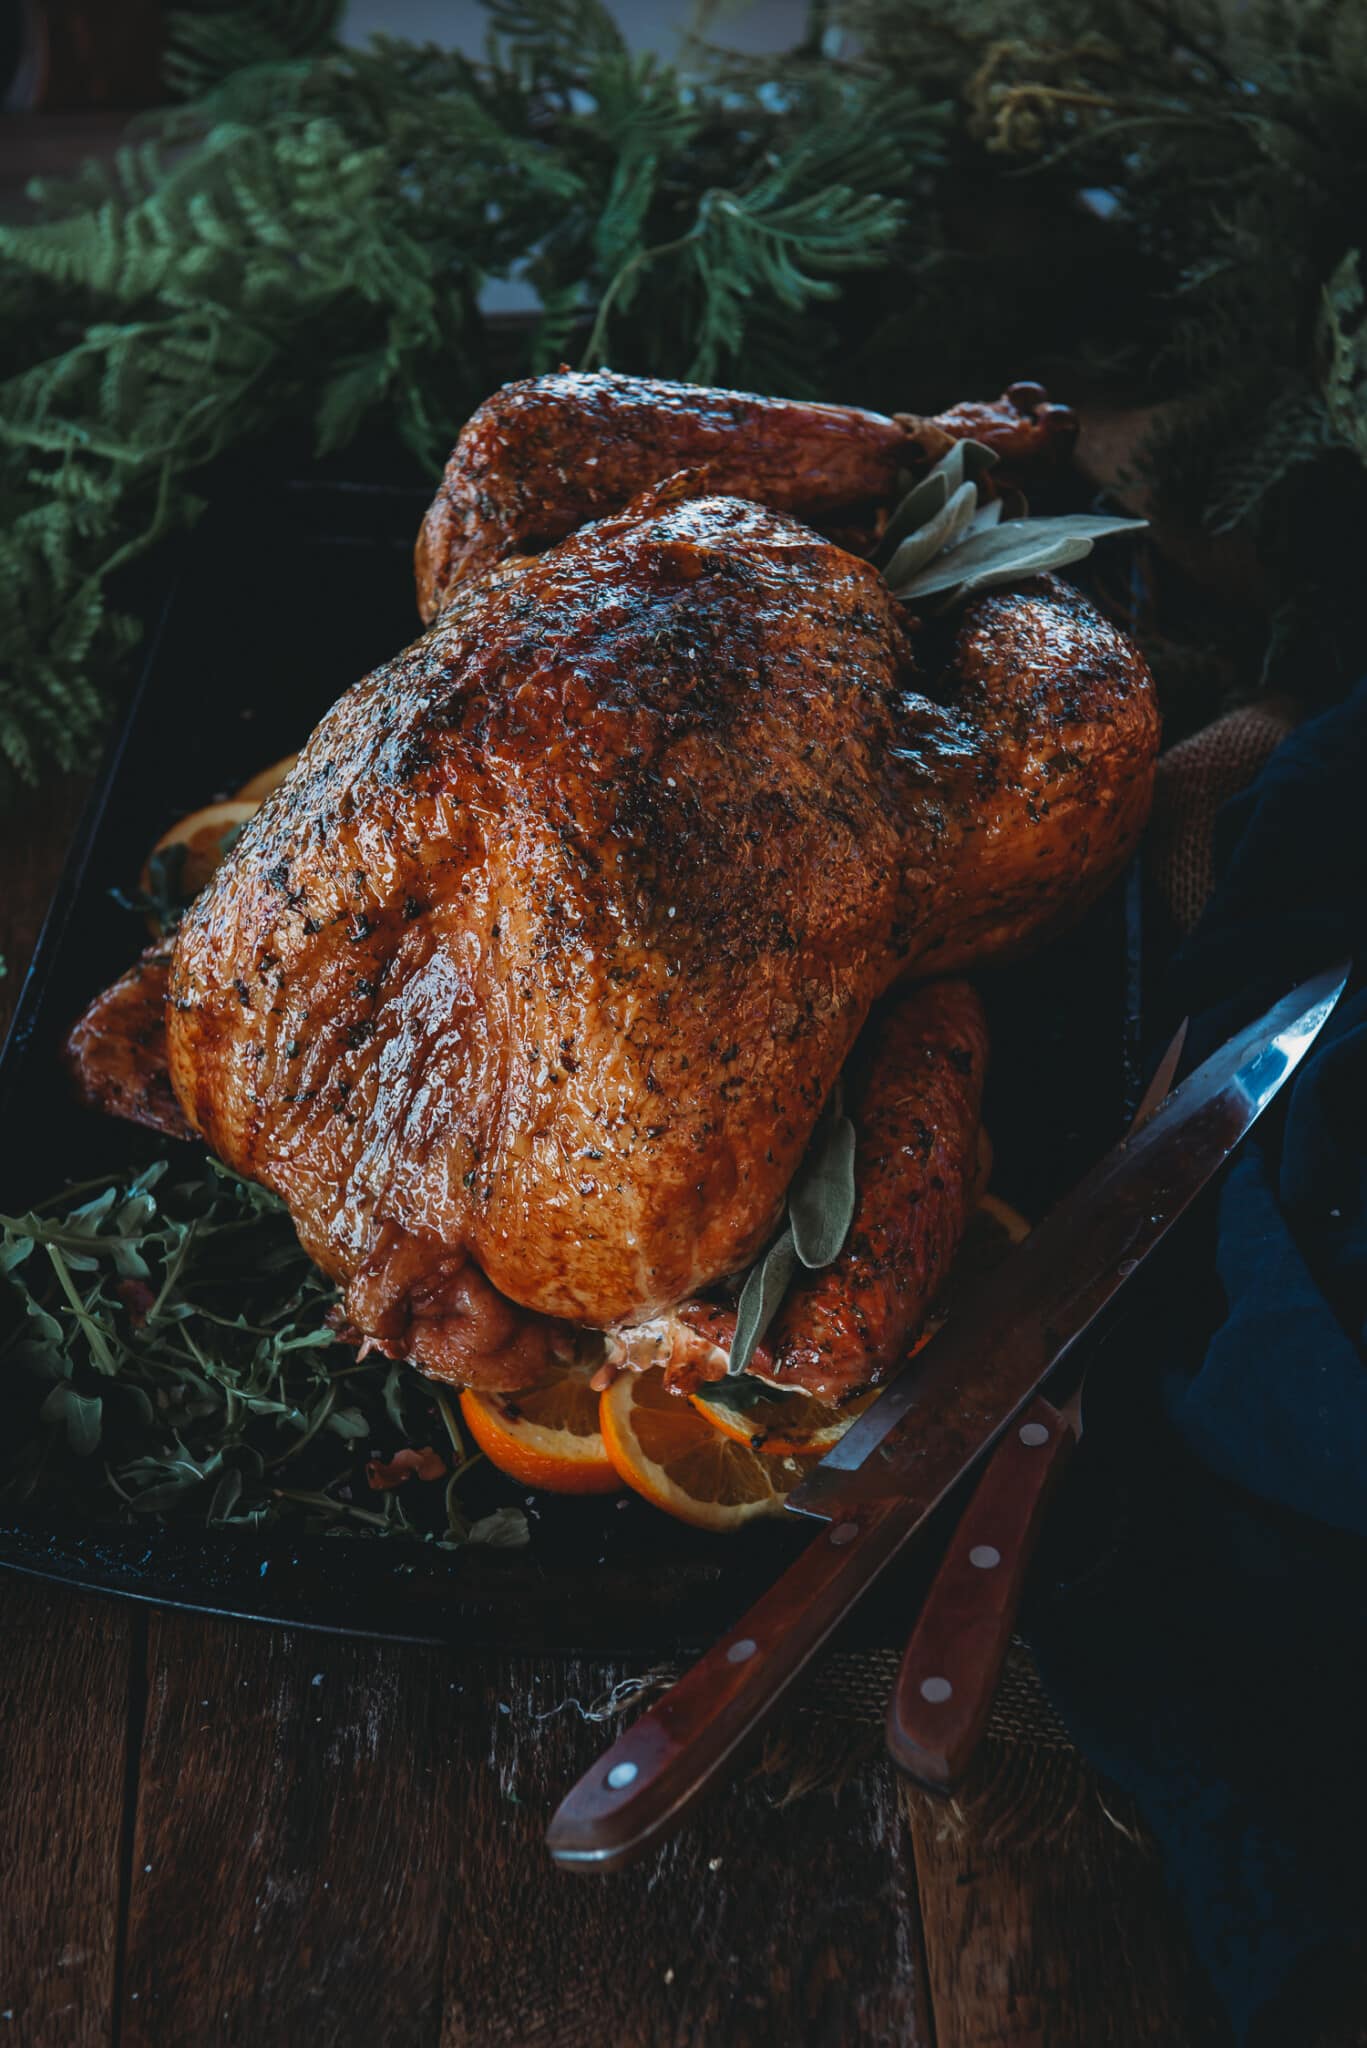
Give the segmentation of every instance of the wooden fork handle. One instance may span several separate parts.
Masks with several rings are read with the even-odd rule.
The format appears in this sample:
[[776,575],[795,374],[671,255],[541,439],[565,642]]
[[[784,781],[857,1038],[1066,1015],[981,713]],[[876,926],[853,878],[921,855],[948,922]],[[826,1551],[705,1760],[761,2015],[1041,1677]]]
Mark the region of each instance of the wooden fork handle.
[[1037,1398],[1009,1429],[990,1458],[924,1602],[904,1656],[889,1704],[886,1728],[888,1749],[901,1770],[929,1789],[944,1793],[960,1780],[984,1731],[1016,1617],[1028,1566],[1049,1497],[1076,1440],[1073,1428],[1048,1402]]

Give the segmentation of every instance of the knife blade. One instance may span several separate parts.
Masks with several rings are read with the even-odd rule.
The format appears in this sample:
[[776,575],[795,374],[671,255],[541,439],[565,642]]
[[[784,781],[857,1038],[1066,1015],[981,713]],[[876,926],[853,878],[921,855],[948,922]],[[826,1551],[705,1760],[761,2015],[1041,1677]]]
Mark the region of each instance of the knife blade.
[[[920,1605],[888,1704],[885,1731],[889,1752],[903,1773],[936,1793],[952,1790],[970,1764],[987,1725],[1037,1539],[1054,1492],[1081,1434],[1084,1371],[1062,1408],[1039,1393],[991,1451]],[[1188,1020],[1183,1020],[1158,1064],[1128,1130],[1133,1137],[1171,1093],[1187,1036]]]
[[[1346,984],[1346,965],[1314,976],[1218,1050],[1160,1106],[1141,1130],[1121,1141],[1003,1264],[973,1304],[945,1327],[889,1385],[799,1490],[802,1511],[831,1523],[735,1626],[622,1735],[570,1791],[551,1821],[546,1842],[562,1868],[604,1872],[630,1861],[670,1831],[956,1480],[989,1449],[1045,1378],[1198,1195],[1303,1058]],[[933,1397],[938,1404],[935,1442],[927,1443],[923,1420]]]
[[[1343,964],[1312,978],[1223,1045],[1169,1096],[1138,1130],[1125,1136],[1037,1226],[972,1302],[917,1355],[916,1369],[900,1373],[786,1502],[791,1510],[829,1520],[887,1492],[921,1501],[927,1513],[972,1460],[993,1442],[1201,1191],[1301,1061],[1346,985],[1348,968]],[[919,1418],[935,1402],[938,1441],[928,1443]]]

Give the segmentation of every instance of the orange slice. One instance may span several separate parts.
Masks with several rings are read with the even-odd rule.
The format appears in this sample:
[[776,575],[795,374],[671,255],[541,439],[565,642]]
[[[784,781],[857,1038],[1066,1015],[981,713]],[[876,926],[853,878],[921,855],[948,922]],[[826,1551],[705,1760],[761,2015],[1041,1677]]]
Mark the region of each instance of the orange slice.
[[[728,1382],[714,1382],[688,1395],[689,1401],[699,1415],[724,1436],[768,1457],[813,1458],[825,1455],[873,1401],[876,1388],[838,1406],[805,1394],[767,1394],[762,1381],[742,1374],[744,1390],[738,1401]],[[929,1342],[957,1301],[963,1299],[1000,1261],[1008,1249],[1026,1236],[1031,1228],[1025,1217],[995,1196],[987,1193],[980,1200],[955,1259],[941,1301],[910,1351],[912,1356]]]
[[750,1521],[781,1512],[785,1496],[802,1479],[804,1467],[798,1459],[763,1455],[726,1435],[698,1413],[686,1395],[669,1391],[660,1370],[621,1373],[600,1399],[602,1441],[619,1475],[632,1489],[674,1517],[702,1529],[727,1533]]
[[[260,807],[257,803],[234,800],[209,806],[188,815],[163,833],[150,851],[139,878],[144,895],[153,895],[151,859],[173,847],[184,847],[184,856],[177,882],[177,897],[184,902],[196,895],[209,881],[230,844]],[[146,923],[155,936],[161,936],[162,924],[150,911]]]
[[[980,1197],[978,1213],[1001,1231],[1012,1245],[1019,1243],[1028,1235],[1032,1227],[1029,1221],[1018,1211],[993,1194],[987,1193]],[[970,1223],[966,1243],[971,1239],[974,1229],[974,1223]]]
[[[771,1457],[813,1458],[825,1455],[876,1396],[873,1389],[840,1406],[799,1392],[766,1394],[763,1382],[742,1374],[741,1379],[749,1382],[743,1405],[733,1405],[728,1381],[714,1382],[688,1395],[693,1408],[715,1429],[732,1440]],[[753,1399],[749,1397],[749,1388],[757,1389]]]
[[237,801],[260,805],[286,778],[298,759],[298,754],[289,754],[256,774],[245,783],[237,793]]
[[[191,813],[163,833],[151,850],[154,854],[178,845],[186,848],[181,887],[186,895],[196,893],[207,883],[223,857],[226,842],[231,842],[260,807],[257,803],[235,800],[212,805]],[[142,879],[144,888],[149,886],[150,877],[145,866]]]
[[466,1388],[460,1395],[460,1410],[474,1440],[495,1466],[524,1485],[555,1493],[584,1494],[619,1492],[622,1484],[599,1429],[599,1398],[589,1384],[592,1366],[571,1366],[553,1372],[535,1387],[512,1394],[486,1393]]

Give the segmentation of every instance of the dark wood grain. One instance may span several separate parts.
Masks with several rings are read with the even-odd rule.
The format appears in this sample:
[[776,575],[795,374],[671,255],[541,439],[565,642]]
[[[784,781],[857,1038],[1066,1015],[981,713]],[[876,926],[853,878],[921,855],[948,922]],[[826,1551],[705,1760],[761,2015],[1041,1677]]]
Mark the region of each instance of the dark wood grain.
[[458,1779],[470,1744],[469,1717],[456,1672],[436,1654],[168,1615],[155,1619],[149,1637],[147,1715],[138,1782],[122,2025],[122,2048],[171,2043],[382,2042],[404,2048],[436,2040],[447,1901],[462,1871]]
[[492,1673],[480,1770],[466,1781],[464,1830],[470,1883],[453,1913],[446,1955],[444,2048],[521,2048],[521,2044],[621,2043],[623,2048],[726,2043],[728,2048],[866,2043],[931,2048],[911,1839],[884,1759],[853,1778],[837,1801],[822,1793],[785,1806],[778,1803],[784,1780],[750,1772],[735,1779],[667,1846],[625,1871],[595,1878],[551,1870],[542,1839],[547,1817],[566,1787],[604,1746],[607,1732],[580,1714],[619,1672],[567,1662],[533,1674],[524,1663]]
[[1227,2048],[1229,2036],[1162,1885],[1155,1852],[1108,1820],[1101,1785],[1091,1778],[1068,1829],[1028,1849],[992,1854],[973,1833],[959,1841],[938,1801],[921,1792],[910,1794],[938,2048]]
[[690,1840],[613,1883],[582,1882],[551,1870],[541,1835],[556,1794],[604,1738],[579,1710],[624,1674],[604,1665],[503,1663],[168,1617],[154,1623],[149,1646],[147,1718],[138,1788],[122,2029],[123,2048],[207,2038],[224,2046],[295,2040],[520,2048],[534,2042],[883,2041],[930,2048],[911,1845],[888,1771],[881,1767],[840,1802],[779,1808],[768,1785],[744,1784]]
[[132,1623],[126,1610],[57,1593],[35,1582],[11,1581],[0,1596],[0,1834],[5,1856],[0,1891],[0,2040],[17,2048],[93,2048],[108,2041],[116,1984]]
[[[129,1864],[129,1930],[118,2039],[127,2048],[180,2048],[188,2040],[261,2048],[314,2047],[533,2048],[533,2044],[846,2044],[935,2048],[1215,2048],[1226,2040],[1149,1853],[1112,1825],[1094,1796],[1065,1835],[1004,1856],[945,1831],[943,1807],[915,1794],[908,1825],[884,1760],[857,1771],[842,1794],[775,1804],[778,1779],[740,1781],[651,1862],[598,1882],[552,1872],[540,1836],[558,1792],[603,1744],[604,1730],[580,1713],[624,1672],[620,1665],[480,1660],[174,1617],[152,1623],[144,1737],[131,1791],[138,1826],[120,1854],[126,1711],[143,1666],[127,1649],[141,1623],[122,1609],[13,1579],[0,1585],[0,1813],[8,1857],[0,1927],[1,2039],[17,2048],[82,2048],[110,2042],[122,1860]],[[1360,2016],[1286,2035],[1309,2048],[1366,2048]]]

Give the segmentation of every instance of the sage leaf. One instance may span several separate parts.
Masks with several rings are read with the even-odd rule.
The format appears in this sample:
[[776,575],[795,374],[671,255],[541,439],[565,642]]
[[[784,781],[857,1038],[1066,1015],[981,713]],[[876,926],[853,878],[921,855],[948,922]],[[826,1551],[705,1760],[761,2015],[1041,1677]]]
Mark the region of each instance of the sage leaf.
[[966,573],[953,574],[930,581],[917,578],[915,588],[903,594],[919,602],[939,599],[936,609],[944,609],[967,600],[970,596],[1020,582],[1030,577],[1068,566],[1090,554],[1090,543],[1084,540],[1061,539],[1003,553],[999,561]]
[[745,1415],[759,1404],[804,1399],[801,1389],[780,1386],[755,1375],[743,1373],[718,1380],[703,1382],[697,1389],[693,1398],[722,1411]]
[[996,450],[971,438],[963,438],[956,440],[935,467],[945,474],[951,492],[965,481],[979,482],[999,461]]
[[728,1361],[729,1378],[745,1373],[755,1350],[774,1318],[800,1263],[811,1270],[830,1264],[842,1247],[855,1211],[854,1169],[855,1129],[844,1114],[841,1082],[838,1078],[822,1109],[805,1154],[788,1191],[786,1225],[748,1273],[738,1301],[736,1328]]
[[976,485],[967,481],[950,496],[942,509],[899,546],[884,573],[890,588],[897,589],[943,550],[952,549],[973,523],[978,501]]
[[1143,530],[1148,522],[1105,515],[1069,514],[1043,519],[1030,518],[1024,497],[1013,488],[979,504],[976,484],[997,459],[983,444],[958,441],[901,501],[889,522],[877,555],[887,587],[900,599],[917,604],[938,598],[936,609],[947,609],[974,594],[1082,560],[1102,536]]
[[907,581],[894,594],[908,598],[923,597],[973,582],[981,586],[977,572],[990,571],[996,575],[1037,573],[1039,566],[1054,566],[1084,557],[1097,537],[1143,530],[1146,521],[1078,514],[1052,519],[1003,520],[987,529],[971,533],[955,550]]
[[903,498],[893,512],[883,536],[878,557],[881,562],[890,560],[901,541],[939,513],[952,495],[967,481],[975,482],[997,463],[996,453],[984,444],[969,440],[957,441],[934,466]]
[[791,1227],[786,1226],[748,1273],[738,1304],[736,1326],[728,1362],[728,1373],[735,1376],[746,1369],[757,1345],[771,1324],[797,1268],[798,1258]]
[[810,1270],[829,1266],[842,1249],[853,1218],[856,1198],[854,1169],[855,1131],[850,1119],[841,1113],[833,1120],[817,1148],[810,1151],[789,1193],[789,1222],[797,1258]]

